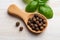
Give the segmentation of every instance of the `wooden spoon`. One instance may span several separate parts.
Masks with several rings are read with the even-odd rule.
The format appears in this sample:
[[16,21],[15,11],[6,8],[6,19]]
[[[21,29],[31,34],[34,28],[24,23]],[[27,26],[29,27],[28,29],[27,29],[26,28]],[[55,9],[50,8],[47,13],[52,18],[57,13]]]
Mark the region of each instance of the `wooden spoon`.
[[38,30],[40,31],[38,31],[32,30],[28,24],[27,26],[28,19],[33,17],[34,14],[37,14],[35,13],[30,13],[24,12],[17,7],[17,6],[13,4],[14,5],[10,5],[10,7],[8,9],[9,14],[18,16],[18,17],[22,18],[26,25],[29,30],[33,33],[37,34],[43,32],[44,30],[47,26],[47,22],[46,17],[41,14],[37,13],[41,18],[45,19],[46,21],[46,26],[43,30],[43,31]]

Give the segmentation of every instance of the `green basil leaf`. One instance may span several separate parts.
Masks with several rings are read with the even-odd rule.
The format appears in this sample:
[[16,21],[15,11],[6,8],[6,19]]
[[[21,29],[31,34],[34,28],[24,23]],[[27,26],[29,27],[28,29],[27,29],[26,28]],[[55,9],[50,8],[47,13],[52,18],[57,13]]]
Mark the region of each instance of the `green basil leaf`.
[[42,14],[48,19],[52,18],[53,16],[53,12],[51,8],[47,5],[42,6],[38,7],[38,12]]
[[32,12],[36,11],[38,4],[37,6],[38,2],[37,1],[33,1],[31,2],[27,5],[25,10],[28,12]]

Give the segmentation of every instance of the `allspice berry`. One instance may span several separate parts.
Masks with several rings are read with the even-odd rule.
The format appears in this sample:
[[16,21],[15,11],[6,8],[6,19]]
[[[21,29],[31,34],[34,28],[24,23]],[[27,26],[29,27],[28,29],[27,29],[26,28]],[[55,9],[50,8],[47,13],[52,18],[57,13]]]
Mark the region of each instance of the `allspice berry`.
[[23,29],[23,27],[21,27],[20,26],[19,31],[22,31]]
[[16,22],[16,27],[17,27],[21,24],[19,22]]

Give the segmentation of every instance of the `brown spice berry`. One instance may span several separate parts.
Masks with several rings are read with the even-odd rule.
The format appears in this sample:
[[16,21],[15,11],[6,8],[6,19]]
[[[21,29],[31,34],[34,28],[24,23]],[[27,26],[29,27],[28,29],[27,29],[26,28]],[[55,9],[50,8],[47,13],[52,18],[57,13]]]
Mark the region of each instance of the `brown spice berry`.
[[35,28],[36,27],[32,26],[32,29],[35,30]]
[[43,22],[41,22],[41,25],[43,25]]
[[47,24],[43,24],[44,28],[46,25]]
[[40,29],[38,27],[34,29],[37,31]]
[[30,23],[32,22],[28,21],[28,25],[30,25]]
[[35,18],[38,20],[39,20],[39,17]]
[[39,24],[39,21],[36,21],[36,24]]
[[46,20],[43,20],[44,25],[46,22]]
[[36,14],[34,14],[35,19],[37,17],[39,16]]
[[19,31],[22,31],[23,29],[23,27],[21,27],[20,26]]
[[43,19],[39,19],[40,23],[42,20]]
[[33,25],[31,22],[30,26],[32,27]]
[[34,23],[36,20],[35,16],[33,19]]
[[43,24],[40,23],[37,25],[41,26]]
[[17,27],[21,24],[19,22],[16,22],[16,27]]
[[36,29],[38,26],[37,24],[34,25]]
[[42,26],[41,25],[40,30],[43,30],[44,27]]

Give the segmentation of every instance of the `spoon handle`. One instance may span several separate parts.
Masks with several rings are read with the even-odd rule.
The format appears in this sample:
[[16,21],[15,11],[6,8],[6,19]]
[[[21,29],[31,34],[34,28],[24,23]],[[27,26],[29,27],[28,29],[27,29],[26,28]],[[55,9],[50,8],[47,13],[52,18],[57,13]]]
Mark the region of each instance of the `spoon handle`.
[[20,10],[17,6],[13,4],[14,5],[11,5],[8,9],[9,14],[14,15],[15,15],[22,18],[23,19],[25,19],[28,15],[28,14]]

